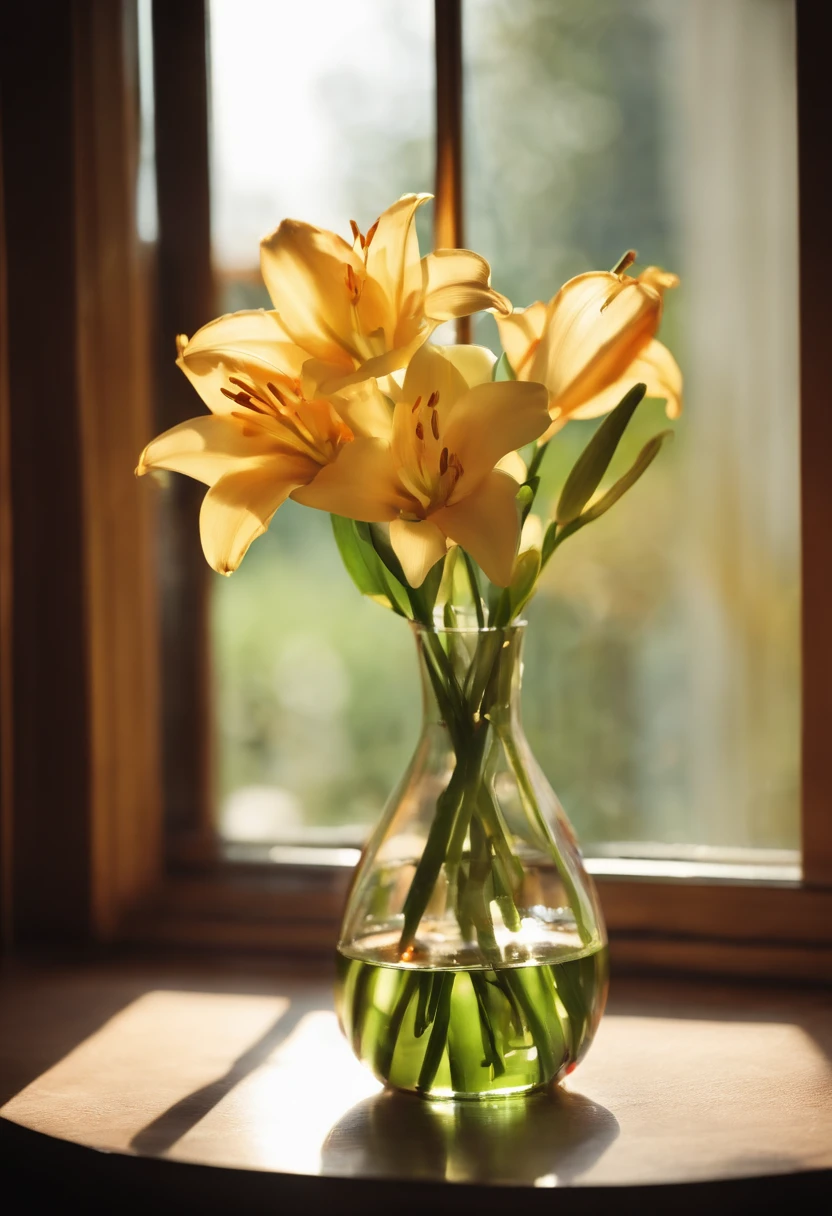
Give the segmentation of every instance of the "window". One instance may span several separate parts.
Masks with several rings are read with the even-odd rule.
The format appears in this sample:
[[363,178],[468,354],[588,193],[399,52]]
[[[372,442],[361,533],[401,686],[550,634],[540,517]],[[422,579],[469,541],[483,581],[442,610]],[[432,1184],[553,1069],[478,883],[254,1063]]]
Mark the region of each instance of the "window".
[[[175,478],[156,500],[129,475],[146,438],[195,411],[192,392],[172,364],[171,334],[193,330],[224,308],[258,303],[253,238],[289,210],[329,223],[368,218],[403,188],[429,188],[438,158],[443,229],[489,256],[497,283],[522,304],[586,265],[610,264],[630,242],[682,273],[685,288],[669,304],[665,333],[686,369],[689,405],[673,446],[627,503],[563,555],[537,605],[525,711],[530,736],[594,857],[616,963],[826,980],[832,972],[832,851],[827,738],[832,712],[829,449],[826,285],[832,265],[827,199],[829,104],[822,7],[792,0],[439,1],[340,6],[211,4],[213,83],[210,141],[205,2],[66,6],[48,23],[18,5],[11,37],[0,39],[0,232],[0,576],[1,930],[15,941],[132,938],[218,945],[331,946],[347,871],[346,863],[407,757],[416,729],[409,633],[351,590],[330,547],[327,518],[281,516],[235,577],[212,586],[195,538],[200,489]],[[304,621],[279,577],[287,567],[322,599],[332,588],[339,607]],[[281,55],[289,23],[317,31],[302,55]],[[258,161],[229,146],[228,124],[263,141]],[[49,380],[43,392],[43,284],[49,282]],[[326,739],[326,771],[310,773],[313,739]],[[312,714],[311,681],[326,689],[324,721]],[[147,121],[155,108],[155,142],[138,121],[140,74]],[[434,103],[441,117],[443,157],[434,158]],[[373,740],[373,766],[356,762]],[[349,49],[334,72],[332,46]],[[213,729],[213,774],[205,758]],[[486,318],[475,338],[491,341]]]
[[[358,844],[402,772],[418,723],[418,693],[412,639],[403,624],[358,595],[336,557],[329,516],[286,503],[278,524],[253,547],[234,579],[211,579],[216,747],[216,803],[221,834],[241,844]],[[362,220],[406,191],[431,191],[433,183],[433,11],[427,0],[405,5],[363,0],[347,5],[320,0],[293,7],[255,0],[240,4],[214,0],[210,6],[212,111],[212,245],[221,311],[269,305],[259,272],[259,240],[287,214],[339,229],[351,215]],[[303,56],[286,56],[275,79],[272,48],[282,39],[305,48]],[[430,248],[429,216],[423,210],[418,219],[421,247]],[[238,68],[242,59],[248,64],[249,84],[240,90]]]
[[[629,500],[557,557],[531,611],[524,707],[530,739],[590,854],[734,857],[737,850],[765,850],[768,861],[795,861],[799,834],[799,593],[795,16],[791,3],[568,2],[465,0],[463,7],[465,241],[491,260],[495,285],[519,305],[550,296],[572,273],[613,264],[628,246],[682,274],[682,290],[669,299],[662,333],[687,373],[688,407],[671,448]],[[328,518],[287,505],[232,579],[211,578],[218,823],[224,837],[239,844],[359,844],[407,761],[419,725],[412,642],[402,624],[356,595],[334,554]],[[289,213],[341,230],[353,214],[362,225],[404,189],[433,189],[432,15],[429,5],[313,1],[299,9],[213,0],[211,7],[212,155],[212,244],[223,310],[268,303],[257,267],[258,238]],[[595,424],[573,422],[548,455],[544,472],[553,493]],[[632,455],[661,424],[661,406],[653,402],[627,438]],[[284,64],[277,87],[267,64],[279,38],[308,50]],[[475,319],[475,341],[496,344],[493,319]],[[250,71],[246,89],[238,87],[242,58]]]

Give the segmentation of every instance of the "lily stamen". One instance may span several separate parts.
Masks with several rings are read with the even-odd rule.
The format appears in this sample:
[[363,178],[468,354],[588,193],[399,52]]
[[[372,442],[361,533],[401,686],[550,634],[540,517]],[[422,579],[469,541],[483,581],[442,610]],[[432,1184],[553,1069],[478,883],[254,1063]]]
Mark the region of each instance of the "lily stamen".
[[242,390],[252,398],[269,408],[269,403],[262,397],[258,393],[255,389],[236,377],[229,377],[229,382]]
[[235,393],[223,387],[221,389],[222,394],[230,400],[255,412],[262,414],[266,412],[261,406],[254,401],[248,391],[239,391]]
[[630,249],[623,254],[616,265],[611,269],[611,274],[616,275],[622,275],[637,259],[637,251]]
[[290,408],[288,403],[284,395],[272,382],[268,382],[267,387],[277,401],[282,412],[287,412]]
[[351,302],[356,305],[361,293],[361,283],[356,278],[355,274],[351,265],[347,264],[346,269],[346,283],[348,291],[351,297]]

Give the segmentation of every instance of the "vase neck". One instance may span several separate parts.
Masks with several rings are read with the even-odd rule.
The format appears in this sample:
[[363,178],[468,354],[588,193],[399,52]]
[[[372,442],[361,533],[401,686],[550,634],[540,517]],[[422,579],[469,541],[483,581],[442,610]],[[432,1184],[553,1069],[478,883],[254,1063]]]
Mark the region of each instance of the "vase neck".
[[428,630],[420,626],[415,627],[422,690],[425,724],[440,724],[452,729],[454,723],[468,726],[482,718],[520,728],[520,694],[522,675],[522,652],[525,624],[496,629]]

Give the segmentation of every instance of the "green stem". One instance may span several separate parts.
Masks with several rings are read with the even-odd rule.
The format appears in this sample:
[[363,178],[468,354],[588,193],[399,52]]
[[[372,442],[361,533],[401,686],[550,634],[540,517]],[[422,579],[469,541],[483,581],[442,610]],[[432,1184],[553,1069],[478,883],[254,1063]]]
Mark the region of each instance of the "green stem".
[[494,1078],[504,1075],[505,1071],[505,1065],[499,1050],[492,1024],[489,1003],[488,983],[483,973],[471,972],[469,976],[476,999],[480,1022],[484,1056],[486,1063],[492,1067]]
[[395,1050],[407,1010],[419,983],[419,973],[415,970],[408,973],[406,981],[392,1013],[386,1031],[378,1045],[375,1062],[377,1073],[382,1076],[389,1076]]
[[416,1088],[422,1092],[429,1091],[433,1084],[446,1048],[450,1018],[451,1002],[455,973],[447,971],[438,978],[437,985],[439,991],[433,1023]]
[[499,973],[499,980],[504,989],[509,991],[522,1012],[523,1018],[537,1050],[541,1081],[545,1081],[556,1073],[558,1067],[549,1030],[537,1011],[534,995],[529,992],[527,985],[534,982],[536,969],[528,968],[506,968]]
[[436,882],[446,857],[458,810],[466,796],[470,797],[470,774],[477,772],[481,763],[488,732],[488,724],[483,722],[474,734],[468,750],[462,749],[457,755],[457,762],[447,786],[437,801],[436,813],[421,857],[415,871],[403,908],[404,919],[398,953],[403,954],[413,945],[417,929],[433,893]]
[[[483,635],[479,640],[469,670],[470,681],[466,680],[463,715],[466,724],[474,722],[482,700],[492,686],[497,669],[496,664],[502,645],[499,634],[491,632]],[[445,863],[448,886],[448,903],[459,912],[459,869],[472,815],[475,811],[479,788],[483,783],[483,763],[487,762],[493,733],[489,731],[489,751],[484,753],[485,760],[474,773],[469,774],[475,796],[465,799],[461,806],[451,833]],[[461,928],[470,921],[469,915],[457,916]]]
[[582,942],[586,945],[592,940],[592,934],[586,923],[580,894],[558,847],[550,828],[541,812],[525,766],[520,757],[510,729],[506,730],[504,726],[497,725],[497,729],[526,807],[527,812],[531,813],[550,849],[562,882],[569,898],[570,904]]
[[547,442],[539,446],[536,450],[529,465],[526,477],[526,484],[529,484],[537,474],[550,442],[547,439]]
[[466,550],[462,549],[462,553],[471,589],[478,625],[481,630],[485,628],[485,622],[481,595],[478,581],[472,559]]
[[479,946],[489,960],[498,964],[501,960],[501,953],[495,937],[487,887],[492,878],[491,854],[488,839],[478,818],[473,818],[470,825],[471,855],[469,878],[465,893],[466,910],[476,929]]

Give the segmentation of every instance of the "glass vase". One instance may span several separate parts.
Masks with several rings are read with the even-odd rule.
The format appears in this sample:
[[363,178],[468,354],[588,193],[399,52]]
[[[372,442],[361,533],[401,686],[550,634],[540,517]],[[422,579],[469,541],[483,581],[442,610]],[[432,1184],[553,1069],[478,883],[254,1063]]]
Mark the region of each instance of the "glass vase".
[[573,831],[554,792],[533,757],[520,723],[523,623],[507,627],[433,630],[414,624],[423,692],[423,723],[413,759],[361,855],[347,903],[338,948],[337,1009],[341,1025],[357,1056],[387,1085],[430,1098],[478,1099],[529,1092],[558,1081],[573,1069],[588,1048],[604,1008],[607,984],[606,935],[594,886],[583,866]]

